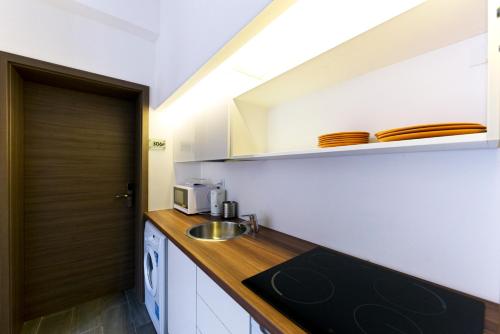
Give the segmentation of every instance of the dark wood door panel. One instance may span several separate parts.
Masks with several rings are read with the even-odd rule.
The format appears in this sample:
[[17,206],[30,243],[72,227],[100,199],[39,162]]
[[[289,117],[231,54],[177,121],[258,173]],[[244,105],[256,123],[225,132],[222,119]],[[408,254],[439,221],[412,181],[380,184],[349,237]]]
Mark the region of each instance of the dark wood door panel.
[[129,182],[135,182],[135,124],[136,104],[131,100],[62,88],[26,81],[24,85],[24,162],[25,225],[24,229],[25,259],[24,310],[26,319],[53,312],[95,297],[132,287],[134,280],[134,209],[126,207],[126,201],[114,198],[114,194],[125,193]]

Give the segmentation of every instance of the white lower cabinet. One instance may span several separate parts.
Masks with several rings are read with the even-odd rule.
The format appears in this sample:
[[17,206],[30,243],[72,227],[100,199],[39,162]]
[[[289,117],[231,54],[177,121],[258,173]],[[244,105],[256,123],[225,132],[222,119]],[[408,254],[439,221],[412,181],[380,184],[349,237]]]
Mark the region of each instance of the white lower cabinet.
[[186,255],[169,240],[167,250],[168,266],[167,280],[168,290],[168,334],[250,334],[250,315],[233,299],[186,256]]
[[168,270],[167,275],[167,289],[168,293],[167,297],[168,303],[167,307],[168,321],[167,325],[169,334],[196,334],[196,305],[197,301],[196,290],[196,276],[197,266],[178,248],[170,241],[168,241],[167,254],[168,261],[167,266]]
[[232,334],[217,317],[198,294],[197,305],[197,323],[198,331],[204,334]]
[[[228,333],[237,334],[250,334],[250,315],[233,299],[198,267],[197,274],[197,291],[199,298],[197,299],[205,303],[208,309],[211,310],[216,317],[223,325],[227,330]],[[218,333],[210,328],[203,328],[198,322],[198,327],[203,334]],[[206,315],[198,313],[198,319],[204,318]]]

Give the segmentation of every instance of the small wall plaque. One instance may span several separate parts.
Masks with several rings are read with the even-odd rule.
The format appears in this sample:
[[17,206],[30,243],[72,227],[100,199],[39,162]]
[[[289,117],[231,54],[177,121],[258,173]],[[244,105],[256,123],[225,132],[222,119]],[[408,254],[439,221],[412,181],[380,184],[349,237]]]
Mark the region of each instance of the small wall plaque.
[[154,151],[155,150],[165,150],[166,148],[166,141],[163,139],[150,139],[149,142],[149,149]]

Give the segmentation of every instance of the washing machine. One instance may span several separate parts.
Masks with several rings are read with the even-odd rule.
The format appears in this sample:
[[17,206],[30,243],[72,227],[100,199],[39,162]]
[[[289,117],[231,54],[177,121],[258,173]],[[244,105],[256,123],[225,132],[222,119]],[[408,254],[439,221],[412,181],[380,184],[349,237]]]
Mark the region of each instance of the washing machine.
[[158,334],[167,334],[167,287],[166,283],[167,257],[167,238],[148,220],[145,225],[144,236],[144,265],[145,287],[145,304],[150,317]]

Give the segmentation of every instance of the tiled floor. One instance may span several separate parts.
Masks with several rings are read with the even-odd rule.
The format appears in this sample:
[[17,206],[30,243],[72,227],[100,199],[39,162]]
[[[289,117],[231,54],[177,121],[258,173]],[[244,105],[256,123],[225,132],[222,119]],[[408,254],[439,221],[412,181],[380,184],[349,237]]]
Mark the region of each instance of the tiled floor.
[[22,334],[155,334],[156,332],[147,312],[145,306],[137,301],[132,291],[127,291],[122,293],[108,296],[93,300],[63,311],[31,320],[25,323],[23,327]]

